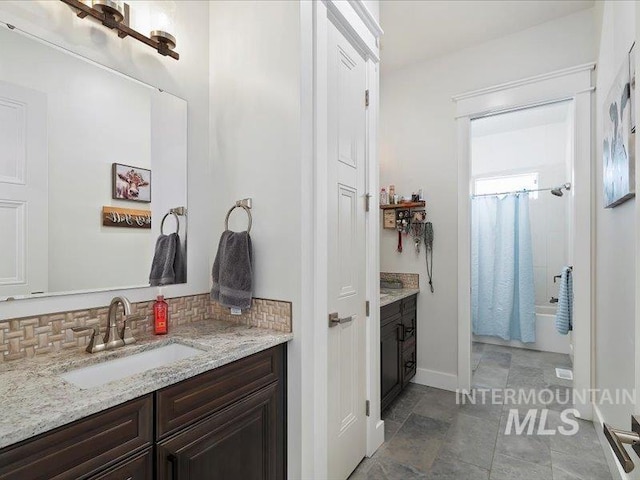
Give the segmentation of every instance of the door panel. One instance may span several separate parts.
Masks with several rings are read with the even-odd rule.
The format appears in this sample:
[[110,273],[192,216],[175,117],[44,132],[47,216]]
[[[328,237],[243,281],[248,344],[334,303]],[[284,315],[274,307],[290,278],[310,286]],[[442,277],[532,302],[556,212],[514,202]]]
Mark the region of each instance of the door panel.
[[0,246],[0,298],[46,291],[48,283],[48,180],[46,94],[0,81]]
[[328,234],[329,254],[328,274],[329,286],[329,312],[336,312],[343,321],[329,328],[328,343],[329,354],[328,431],[329,478],[339,480],[347,478],[366,454],[366,422],[365,411],[366,389],[365,315],[366,259],[365,226],[365,116],[364,95],[366,83],[364,59],[331,22],[329,26],[328,63],[328,196],[329,228]]
[[2,247],[0,255],[0,285],[14,285],[24,283],[26,275],[25,270],[26,261],[25,254],[26,220],[26,206],[25,202],[0,200],[0,233],[0,243]]

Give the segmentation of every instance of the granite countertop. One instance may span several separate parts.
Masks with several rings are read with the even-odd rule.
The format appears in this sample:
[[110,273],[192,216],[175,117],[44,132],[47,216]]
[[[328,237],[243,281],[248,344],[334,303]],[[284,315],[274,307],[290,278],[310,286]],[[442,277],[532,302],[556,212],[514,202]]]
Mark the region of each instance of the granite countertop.
[[[0,364],[0,448],[4,447],[40,434],[194,376],[291,340],[292,334],[216,320],[205,320],[175,327],[165,336],[149,335],[138,339],[137,343],[114,350],[92,354],[87,353],[83,350],[70,350],[34,358]],[[104,361],[137,353],[173,343],[178,343],[202,350],[201,354],[97,387],[84,390],[63,380],[59,375],[68,371]]]
[[382,288],[380,290],[380,307],[385,306],[407,297],[411,296],[420,292],[419,289],[404,288],[400,289]]

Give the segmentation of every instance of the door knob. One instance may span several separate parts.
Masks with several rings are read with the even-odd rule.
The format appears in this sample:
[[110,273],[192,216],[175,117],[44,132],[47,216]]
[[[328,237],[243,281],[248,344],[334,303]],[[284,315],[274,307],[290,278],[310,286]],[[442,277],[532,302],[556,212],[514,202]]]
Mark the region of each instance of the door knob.
[[330,314],[329,315],[329,327],[333,327],[337,325],[347,323],[353,320],[353,316],[351,316],[340,318],[338,312],[334,312]]
[[630,444],[636,453],[640,457],[640,417],[632,416],[632,431],[630,432],[613,428],[607,424],[604,424],[603,429],[605,435],[612,449],[621,465],[626,473],[630,472],[636,467],[622,444]]

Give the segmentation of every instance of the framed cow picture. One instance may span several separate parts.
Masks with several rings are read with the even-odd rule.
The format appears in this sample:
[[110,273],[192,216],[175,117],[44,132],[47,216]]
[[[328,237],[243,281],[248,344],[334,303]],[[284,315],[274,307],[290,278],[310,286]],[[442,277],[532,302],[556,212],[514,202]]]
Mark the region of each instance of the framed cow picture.
[[146,203],[151,203],[151,170],[141,168],[117,163],[112,163],[112,199],[134,201]]

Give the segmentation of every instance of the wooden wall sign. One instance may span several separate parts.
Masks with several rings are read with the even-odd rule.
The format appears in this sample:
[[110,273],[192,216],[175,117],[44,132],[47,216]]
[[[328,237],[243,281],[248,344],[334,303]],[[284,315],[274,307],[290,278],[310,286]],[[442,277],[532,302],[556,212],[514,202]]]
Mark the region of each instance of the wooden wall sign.
[[383,228],[388,229],[395,229],[396,227],[396,219],[395,210],[394,210],[388,209],[390,210],[384,210],[383,213]]
[[141,210],[103,206],[102,213],[102,226],[115,227],[136,228],[151,229],[151,211],[147,210]]

